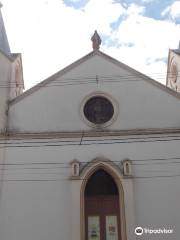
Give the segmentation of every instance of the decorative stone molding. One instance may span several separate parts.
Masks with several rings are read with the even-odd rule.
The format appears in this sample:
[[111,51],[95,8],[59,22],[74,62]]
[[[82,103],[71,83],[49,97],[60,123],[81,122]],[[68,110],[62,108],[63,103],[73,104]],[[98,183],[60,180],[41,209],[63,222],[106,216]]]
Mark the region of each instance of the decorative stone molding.
[[123,174],[122,174],[119,166],[112,161],[108,159],[99,157],[93,160],[85,165],[80,174],[80,178],[82,179],[81,190],[81,216],[80,214],[81,220],[81,240],[85,240],[85,224],[84,220],[85,216],[84,209],[84,193],[87,181],[92,175],[95,172],[99,169],[103,169],[104,170],[109,174],[111,175],[117,185],[119,194],[120,213],[121,229],[121,237],[123,240],[127,240],[126,220],[125,209],[124,193],[123,182]]
[[127,177],[131,177],[132,175],[132,165],[130,160],[128,159],[126,159],[122,161],[123,169],[123,175]]
[[[86,96],[82,101],[80,107],[80,113],[83,121],[89,126],[93,128],[100,129],[110,126],[117,118],[119,113],[119,105],[117,101],[110,95],[107,93],[99,91],[95,91],[97,92],[93,92]],[[85,117],[84,113],[84,109],[85,105],[89,100],[93,98],[94,97],[101,97],[106,99],[112,104],[113,108],[113,116],[107,122],[100,124],[98,124],[91,122]]]
[[135,220],[134,205],[133,179],[124,176],[123,171],[122,162],[119,161],[119,164],[108,159],[103,156],[101,156],[92,160],[87,162],[88,163],[82,162],[81,165],[77,160],[73,160],[71,164],[75,162],[80,164],[80,171],[79,176],[71,177],[72,204],[72,223],[73,227],[72,232],[73,240],[85,240],[85,208],[84,193],[88,180],[97,170],[101,169],[105,170],[108,174],[112,176],[118,188],[119,196],[120,215],[121,229],[121,239],[124,240],[130,239],[134,239]]
[[79,177],[80,171],[80,162],[78,160],[74,159],[70,164],[71,164],[71,177],[74,178]]

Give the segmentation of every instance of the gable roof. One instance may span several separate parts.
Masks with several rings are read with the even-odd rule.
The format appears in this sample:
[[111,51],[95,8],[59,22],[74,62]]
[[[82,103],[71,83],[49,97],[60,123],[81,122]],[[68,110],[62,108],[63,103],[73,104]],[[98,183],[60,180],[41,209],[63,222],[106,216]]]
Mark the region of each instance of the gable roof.
[[0,48],[0,54],[1,54],[10,62],[14,62],[19,55],[21,58],[21,53],[12,53],[9,55],[5,54]]
[[95,50],[76,61],[64,68],[48,78],[29,89],[19,96],[9,102],[11,104],[13,104],[21,100],[38,90],[50,83],[54,81],[59,77],[62,76],[69,71],[78,66],[82,63],[86,61],[96,55],[100,56],[104,58],[117,66],[121,67],[135,75],[144,79],[144,80],[166,92],[167,93],[172,95],[180,99],[180,94],[174,91],[162,84],[158,82],[144,74],[136,70],[117,60],[104,53],[99,50]]
[[180,42],[179,40],[179,45],[177,49],[172,49],[172,51],[178,55],[180,55]]
[[172,51],[177,54],[180,55],[180,49],[173,49]]

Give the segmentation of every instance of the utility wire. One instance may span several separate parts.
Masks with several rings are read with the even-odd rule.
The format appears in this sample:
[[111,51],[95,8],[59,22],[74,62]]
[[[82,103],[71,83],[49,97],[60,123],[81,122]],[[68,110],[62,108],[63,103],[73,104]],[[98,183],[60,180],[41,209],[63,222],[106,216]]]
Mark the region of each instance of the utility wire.
[[[53,140],[49,141],[48,142],[49,138],[40,138],[38,137],[38,139],[45,139],[45,141],[20,141],[25,139],[23,138],[14,138],[10,139],[9,137],[5,139],[6,138],[2,139],[3,141],[6,140],[6,142],[4,142],[0,141],[0,145],[13,144],[32,144],[55,143],[75,143],[73,142],[77,143],[85,141],[85,142],[100,141],[120,141],[125,140],[123,141],[132,140],[138,140],[155,139],[159,139],[170,138],[170,139],[174,138],[180,140],[180,136],[174,135],[161,136],[157,136],[133,137],[128,137],[124,136],[124,138],[116,138],[107,136],[106,135],[107,139],[97,136],[95,139],[90,136],[85,136],[85,132],[83,132],[81,136],[82,137],[77,137],[82,139],[78,140],[76,139],[74,140]],[[31,140],[37,139],[36,137],[32,138],[27,138]],[[19,142],[11,142],[15,140]],[[17,133],[12,133],[15,134],[19,134]],[[101,139],[98,139],[96,138],[100,138]],[[84,139],[87,138],[89,139]],[[121,135],[120,137],[122,137]],[[70,138],[69,136],[68,138]]]
[[[4,167],[15,166],[27,166],[36,165],[34,166],[40,165],[40,166],[42,165],[49,166],[45,168],[44,166],[42,167],[26,167],[14,168],[17,169],[45,169],[64,168],[71,168],[70,163],[66,162],[30,162],[27,162],[23,163],[1,163],[0,166],[6,166]],[[180,160],[180,158],[175,157],[173,158],[162,158],[159,160],[158,158],[150,159],[140,159],[142,160],[136,159],[131,159],[130,157],[131,163],[131,165],[151,165],[172,164],[180,164],[180,161],[172,161],[170,160],[176,159]],[[88,166],[90,166],[94,164],[90,161],[81,161],[80,164],[88,164]],[[121,160],[117,161],[115,160],[111,162],[122,164],[122,162]],[[140,163],[137,161],[142,161],[145,163]],[[103,162],[110,162],[105,160],[104,160]],[[0,169],[0,170],[4,170],[5,168]],[[6,170],[13,169],[11,168],[10,168]],[[154,161],[155,162],[150,162],[150,161]],[[138,162],[139,163],[134,163],[134,162]],[[52,164],[53,166],[53,167],[51,166]],[[161,162],[156,162],[159,161]],[[66,166],[63,166],[64,165]]]
[[[112,76],[114,75],[107,76],[103,76],[95,75],[97,76],[89,77],[85,77],[71,78],[67,78],[58,80],[54,80],[52,81],[53,83],[57,83],[59,82],[61,84],[52,84],[51,82],[47,85],[44,81],[38,83],[39,88],[40,87],[50,87],[59,86],[74,85],[87,84],[92,83],[96,83],[97,85],[97,77],[98,79],[98,83],[103,82],[120,82],[123,80],[127,82],[128,80],[131,81],[142,81],[144,80],[138,77],[140,76],[132,75],[118,75]],[[0,86],[1,88],[12,87],[17,87],[17,83],[15,82],[8,82],[8,83],[4,81],[4,85],[2,81],[0,82]],[[160,80],[165,78],[159,75],[158,79]],[[173,74],[167,76],[171,77],[172,76],[173,78]],[[24,85],[22,84],[18,84],[18,86]]]
[[[115,78],[122,78],[126,77],[124,78],[131,77],[129,78],[139,77],[138,74],[122,74],[120,75],[98,75],[94,76],[94,75],[74,77],[75,78],[64,78],[64,77],[62,78],[66,81],[73,80],[77,80],[82,79],[80,80],[88,79],[92,80],[92,79],[96,78],[96,76],[100,77],[101,78],[106,78],[110,79]],[[146,76],[148,76],[146,77],[153,76],[163,76],[163,77],[168,75],[169,76],[180,76],[180,71],[177,71],[177,73],[169,72],[165,72],[167,73],[160,72],[148,73],[148,75],[143,73],[140,73],[141,76],[141,74]],[[37,82],[37,84],[45,81],[51,78],[51,75],[50,77],[46,79],[41,81],[42,80],[38,81],[35,81],[36,84]],[[8,82],[4,80],[4,82],[2,79],[1,83],[6,83]],[[13,83],[17,84],[17,82],[15,81],[11,81],[11,83]],[[56,80],[52,80],[55,81],[62,81],[62,79]],[[54,76],[53,74],[52,76]]]
[[[46,179],[1,179],[0,182],[50,182],[67,181],[72,181],[72,180],[67,177],[68,178],[62,178]],[[177,174],[173,175],[163,175],[147,176],[129,176],[128,179],[154,179],[171,178],[175,178],[180,177],[180,174]],[[73,181],[83,180],[89,180],[89,178],[80,178],[78,179]],[[120,178],[112,178],[115,179],[120,180]]]
[[85,141],[85,140],[81,142],[81,145],[79,143],[79,141],[70,143],[55,144],[50,142],[45,143],[38,145],[7,145],[9,144],[2,146],[1,144],[0,149],[11,148],[33,148],[50,147],[59,147],[72,146],[82,146],[99,145],[109,145],[116,144],[139,143],[146,143],[161,142],[165,142],[180,141],[180,138],[172,138],[170,139],[160,139],[150,140],[142,139],[134,141],[128,140],[121,140],[113,141],[106,139],[108,140],[92,140],[88,142]]

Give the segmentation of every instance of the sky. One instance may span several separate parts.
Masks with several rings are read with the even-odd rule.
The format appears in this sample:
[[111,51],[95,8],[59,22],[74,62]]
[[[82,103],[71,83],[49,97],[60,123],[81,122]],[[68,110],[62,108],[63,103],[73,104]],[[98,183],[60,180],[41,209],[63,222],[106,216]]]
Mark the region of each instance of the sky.
[[165,84],[165,79],[167,68],[168,48],[177,49],[180,41],[180,1],[174,0],[75,0],[1,0],[3,6],[2,11],[11,50],[14,53],[19,52],[22,54],[25,88],[27,89],[47,78],[68,65],[92,51],[91,37],[96,29],[102,40],[101,51],[139,71]]

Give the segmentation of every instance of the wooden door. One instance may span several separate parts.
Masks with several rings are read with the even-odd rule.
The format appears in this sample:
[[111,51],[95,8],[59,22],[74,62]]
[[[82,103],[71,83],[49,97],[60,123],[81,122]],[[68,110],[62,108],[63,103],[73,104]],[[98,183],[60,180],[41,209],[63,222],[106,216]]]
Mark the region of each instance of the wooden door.
[[119,196],[117,195],[110,195],[106,196],[91,196],[85,197],[85,220],[86,236],[86,240],[121,240],[120,233],[120,217],[119,200]]
[[85,234],[86,240],[121,240],[120,221],[120,217],[119,196],[118,189],[114,180],[107,172],[102,169],[100,169],[94,173],[87,182],[85,190]]

